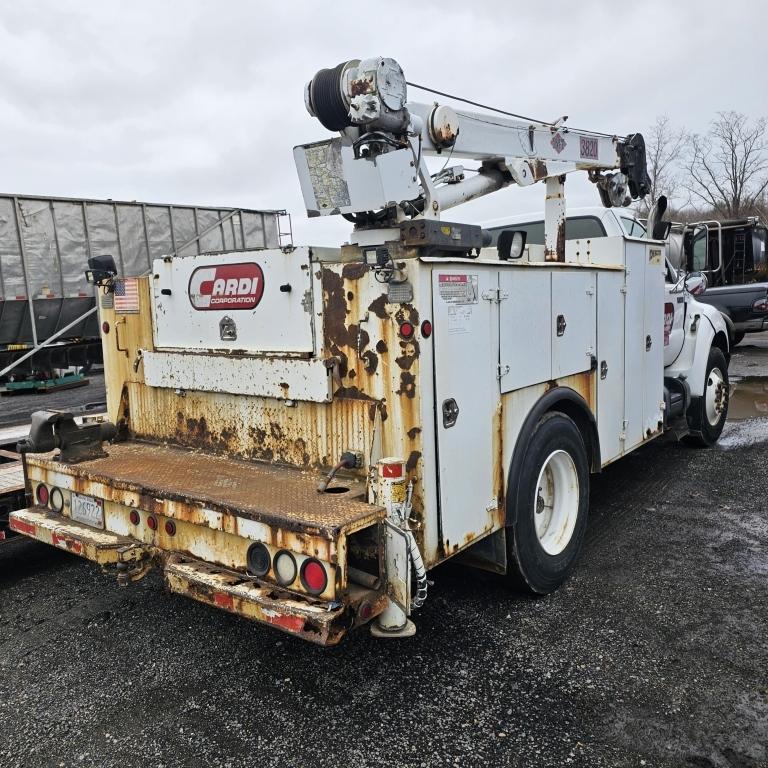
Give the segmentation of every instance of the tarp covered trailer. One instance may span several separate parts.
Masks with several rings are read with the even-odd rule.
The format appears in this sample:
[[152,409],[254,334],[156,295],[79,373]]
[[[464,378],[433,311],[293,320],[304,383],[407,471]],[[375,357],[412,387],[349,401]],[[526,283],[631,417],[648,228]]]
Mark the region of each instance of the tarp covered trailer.
[[112,253],[123,275],[139,275],[151,269],[152,260],[166,254],[190,255],[208,251],[272,248],[287,244],[290,227],[286,216],[286,232],[281,232],[281,218],[286,215],[284,211],[52,197],[0,194],[0,371],[40,342],[70,326],[60,339],[83,341],[43,350],[24,364],[29,371],[30,367],[65,367],[86,364],[90,350],[101,354],[96,313],[83,317],[94,305],[94,293],[83,277],[89,256]]

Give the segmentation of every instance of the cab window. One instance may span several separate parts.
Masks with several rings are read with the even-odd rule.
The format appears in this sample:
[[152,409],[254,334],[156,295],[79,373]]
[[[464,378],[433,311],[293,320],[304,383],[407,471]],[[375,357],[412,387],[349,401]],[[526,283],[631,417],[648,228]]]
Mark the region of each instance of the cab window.
[[[579,217],[567,217],[566,222],[566,240],[598,238],[607,236],[602,222],[595,216],[581,216]],[[518,231],[523,231],[527,233],[526,240],[527,244],[544,245],[544,220],[531,222],[498,227],[489,230],[492,234],[492,245],[496,246],[498,239],[499,233],[505,230]]]
[[643,238],[646,234],[646,227],[641,223],[635,219],[621,216],[621,220],[622,224],[628,236],[632,237]]

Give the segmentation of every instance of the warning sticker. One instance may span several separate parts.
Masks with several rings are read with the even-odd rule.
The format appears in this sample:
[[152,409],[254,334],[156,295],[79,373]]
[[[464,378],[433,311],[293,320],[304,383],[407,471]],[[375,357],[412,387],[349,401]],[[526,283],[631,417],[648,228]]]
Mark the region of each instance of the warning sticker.
[[662,253],[661,249],[653,248],[649,248],[649,264],[656,265],[660,265]]
[[448,307],[448,318],[447,329],[449,334],[458,334],[469,333],[471,329],[472,311],[472,306],[468,304],[462,305],[455,305]]
[[439,295],[446,303],[458,305],[463,304],[474,304],[478,302],[478,278],[476,274],[438,274]]

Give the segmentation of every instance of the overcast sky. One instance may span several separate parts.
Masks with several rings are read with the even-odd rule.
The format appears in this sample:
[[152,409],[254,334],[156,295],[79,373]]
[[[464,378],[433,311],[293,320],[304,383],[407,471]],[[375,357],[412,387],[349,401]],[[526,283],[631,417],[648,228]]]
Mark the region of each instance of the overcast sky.
[[[350,230],[344,220],[306,220],[292,156],[292,146],[330,136],[303,108],[303,84],[318,70],[348,59],[382,55],[396,57],[410,80],[509,110],[550,120],[566,113],[574,126],[619,133],[647,130],[657,115],[667,114],[674,124],[702,132],[716,111],[733,109],[753,116],[768,115],[768,2],[750,0],[621,3],[615,0],[541,1],[377,3],[154,1],[47,2],[0,0],[0,192],[287,209],[292,213],[296,243],[338,244]],[[531,190],[508,189],[455,210],[454,219],[479,221],[543,207],[543,184]],[[567,188],[568,205],[598,205],[597,194],[588,182],[571,178]],[[409,99],[431,101],[428,95],[410,91]]]

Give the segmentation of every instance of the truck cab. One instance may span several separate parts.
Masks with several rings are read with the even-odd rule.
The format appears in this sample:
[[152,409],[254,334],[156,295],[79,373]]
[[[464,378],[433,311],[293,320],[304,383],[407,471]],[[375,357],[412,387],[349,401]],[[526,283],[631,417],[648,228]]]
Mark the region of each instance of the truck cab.
[[737,220],[700,222],[688,224],[674,224],[670,234],[670,261],[680,269],[707,275],[708,287],[698,300],[717,308],[726,319],[731,331],[734,345],[740,343],[746,334],[760,332],[768,328],[768,228],[755,217]]

